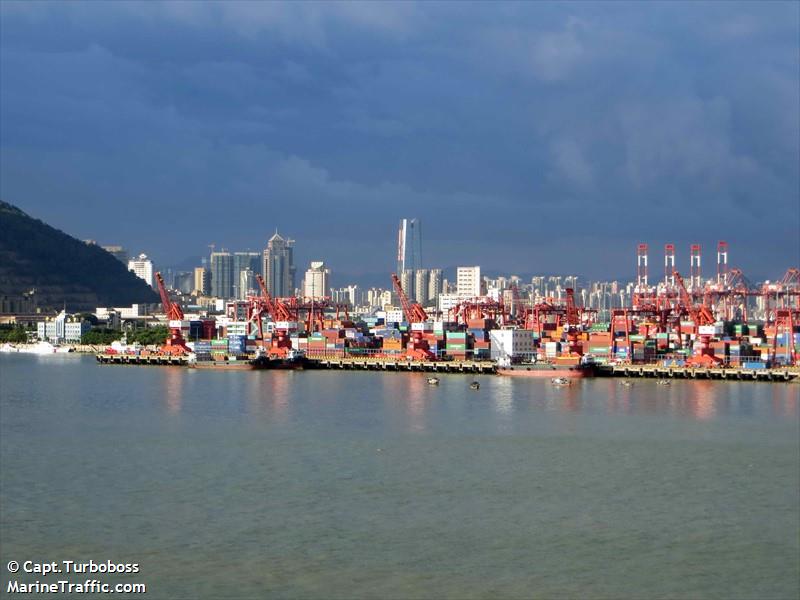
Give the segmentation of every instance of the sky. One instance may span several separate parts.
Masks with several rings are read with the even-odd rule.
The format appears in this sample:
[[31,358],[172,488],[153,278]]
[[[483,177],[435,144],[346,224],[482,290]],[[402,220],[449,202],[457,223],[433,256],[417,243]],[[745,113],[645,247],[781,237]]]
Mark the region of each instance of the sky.
[[800,2],[558,2],[471,3],[305,2],[26,2],[0,1],[0,198],[77,237],[148,253],[158,265],[175,265],[216,248],[261,250],[275,230],[295,239],[298,272],[311,260],[324,260],[336,274],[389,273],[395,265],[397,226],[402,217],[422,219],[424,267],[472,265],[507,273],[575,273],[597,279],[635,276],[637,243],[649,243],[652,272],[661,270],[664,243],[676,243],[678,269],[688,271],[690,243],[702,243],[705,273],[713,271],[718,239],[730,243],[730,262],[752,279],[780,278],[788,267],[800,264]]

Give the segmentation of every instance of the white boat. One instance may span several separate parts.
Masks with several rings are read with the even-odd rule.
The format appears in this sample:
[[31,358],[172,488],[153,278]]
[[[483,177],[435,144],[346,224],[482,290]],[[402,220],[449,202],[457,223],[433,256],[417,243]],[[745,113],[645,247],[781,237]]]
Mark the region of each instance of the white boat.
[[46,355],[60,353],[68,353],[73,351],[71,347],[65,346],[57,346],[45,341],[41,341],[33,345],[19,346],[18,351],[22,353],[28,353],[40,355]]
[[18,352],[18,348],[15,346],[9,343],[4,343],[0,348],[0,352],[5,353],[7,353]]
[[566,386],[571,385],[571,381],[568,378],[564,377],[557,377],[559,378],[555,378],[551,379],[551,383],[554,385],[561,386]]

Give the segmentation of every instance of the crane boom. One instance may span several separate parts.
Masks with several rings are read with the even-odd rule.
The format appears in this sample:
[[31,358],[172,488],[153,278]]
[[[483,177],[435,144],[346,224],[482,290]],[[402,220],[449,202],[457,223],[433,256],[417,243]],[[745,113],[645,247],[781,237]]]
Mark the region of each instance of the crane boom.
[[714,323],[714,317],[706,306],[702,305],[699,309],[695,306],[688,292],[683,279],[676,269],[673,273],[675,280],[678,285],[681,303],[696,326],[705,325],[710,325]]
[[282,302],[276,299],[273,299],[267,290],[263,277],[259,274],[256,274],[256,279],[259,285],[264,303],[267,310],[274,322],[281,321],[290,321],[294,320],[291,313]]
[[428,319],[428,315],[419,303],[411,303],[403,290],[400,280],[396,274],[392,273],[391,277],[394,288],[400,299],[402,309],[409,323],[419,323],[424,322]]
[[158,290],[160,295],[163,308],[166,315],[169,320],[183,320],[184,316],[183,311],[177,303],[173,303],[170,299],[162,276],[160,272],[156,272],[155,276],[156,278]]
[[571,327],[576,327],[580,325],[580,319],[579,312],[576,306],[574,298],[574,288],[566,288],[566,318],[567,324]]
[[181,327],[181,322],[184,318],[184,314],[179,304],[171,301],[168,294],[163,278],[160,272],[156,272],[155,276],[164,311],[169,321],[170,336],[161,348],[161,353],[173,355],[183,355],[189,352],[182,334]]

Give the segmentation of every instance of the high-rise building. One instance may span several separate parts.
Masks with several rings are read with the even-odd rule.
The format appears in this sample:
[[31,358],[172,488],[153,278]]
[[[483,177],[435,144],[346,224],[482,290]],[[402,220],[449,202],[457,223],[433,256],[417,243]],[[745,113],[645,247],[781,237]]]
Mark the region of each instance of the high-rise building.
[[429,298],[428,294],[429,282],[429,271],[426,269],[417,269],[414,274],[414,297],[417,302],[423,305],[427,304]]
[[261,266],[262,254],[259,252],[253,252],[247,251],[245,252],[234,252],[232,259],[232,270],[233,296],[239,299],[245,299],[247,295],[247,288],[242,288],[240,278],[242,271],[249,270],[255,274],[261,272]]
[[204,267],[198,267],[194,269],[194,293],[205,296],[210,295],[210,271]]
[[329,280],[330,270],[325,268],[323,261],[314,261],[310,263],[310,267],[305,273],[303,291],[303,296],[307,298],[313,298],[318,299],[328,295]]
[[457,273],[456,292],[459,297],[464,298],[472,298],[481,296],[481,271],[480,266],[475,266],[471,267],[457,267]]
[[293,257],[294,240],[284,238],[276,232],[269,240],[263,254],[262,272],[268,292],[274,297],[285,297],[293,295],[295,290],[295,269]]
[[401,285],[405,294],[410,301],[415,301],[415,291],[414,280],[413,276],[414,272],[411,270],[402,270],[400,274]]
[[407,270],[412,271],[421,268],[421,221],[418,219],[401,219],[398,234],[398,242],[397,271],[398,275]]
[[124,264],[127,264],[129,260],[127,251],[122,246],[114,245],[109,245],[107,246],[100,246],[105,250],[111,254],[120,261]]
[[215,297],[225,299],[233,297],[233,258],[230,252],[223,251],[211,253],[210,258],[211,286],[211,295]]
[[133,271],[136,276],[146,281],[148,285],[153,286],[154,282],[153,274],[154,274],[152,261],[148,258],[146,254],[142,253],[138,257],[128,261],[128,270]]
[[428,296],[428,301],[436,302],[440,293],[442,292],[442,269],[431,269],[429,273]]
[[257,291],[256,272],[248,267],[239,272],[237,287],[237,298],[240,300],[246,300],[249,295],[257,295]]
[[173,279],[172,288],[186,294],[190,294],[193,289],[193,273],[186,271],[179,271],[174,274]]

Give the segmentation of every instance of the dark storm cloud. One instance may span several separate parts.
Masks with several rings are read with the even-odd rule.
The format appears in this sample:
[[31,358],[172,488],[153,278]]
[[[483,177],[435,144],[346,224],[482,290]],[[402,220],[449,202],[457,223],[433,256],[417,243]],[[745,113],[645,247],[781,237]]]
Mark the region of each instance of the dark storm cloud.
[[432,265],[473,264],[510,271],[568,271],[600,276],[632,272],[635,243],[675,241],[680,250],[695,240],[709,247],[721,238],[731,243],[731,260],[756,276],[775,276],[798,261],[800,130],[798,64],[799,9],[797,3],[513,3],[509,4],[315,3],[3,3],[1,7],[0,101],[0,192],[3,198],[72,233],[149,252],[165,265],[202,252],[211,241],[233,249],[261,247],[275,226],[297,238],[301,258],[321,257],[346,272],[386,270],[392,265],[395,220],[406,215],[423,218],[427,261]]

